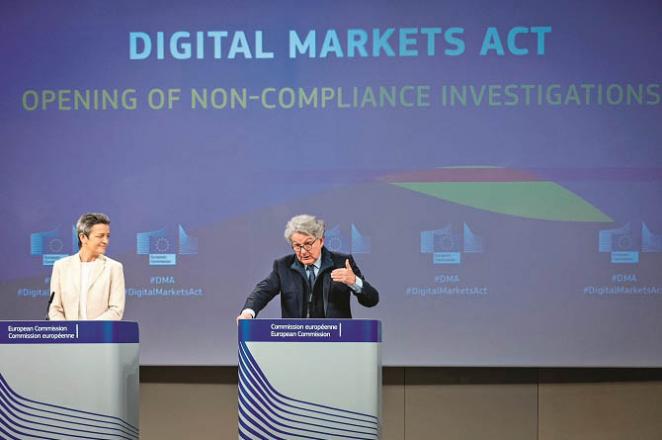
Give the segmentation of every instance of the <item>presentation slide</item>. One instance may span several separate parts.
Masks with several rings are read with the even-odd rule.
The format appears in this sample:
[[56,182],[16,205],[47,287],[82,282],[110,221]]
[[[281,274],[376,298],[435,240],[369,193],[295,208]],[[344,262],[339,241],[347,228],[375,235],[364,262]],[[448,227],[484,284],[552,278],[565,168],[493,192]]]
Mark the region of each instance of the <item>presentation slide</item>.
[[[229,1],[27,0],[0,4],[0,143],[0,320],[36,320],[45,317],[53,262],[78,251],[75,222],[83,212],[104,212],[112,219],[108,256],[123,263],[127,298],[124,319],[139,322],[142,365],[237,365],[237,317],[254,285],[268,275],[275,259],[293,252],[282,233],[291,216],[306,213],[325,219],[327,249],[352,254],[366,279],[381,292],[378,306],[366,309],[352,299],[353,318],[382,320],[384,366],[662,366],[662,42],[660,1],[424,1]],[[280,318],[278,296],[258,317]]]

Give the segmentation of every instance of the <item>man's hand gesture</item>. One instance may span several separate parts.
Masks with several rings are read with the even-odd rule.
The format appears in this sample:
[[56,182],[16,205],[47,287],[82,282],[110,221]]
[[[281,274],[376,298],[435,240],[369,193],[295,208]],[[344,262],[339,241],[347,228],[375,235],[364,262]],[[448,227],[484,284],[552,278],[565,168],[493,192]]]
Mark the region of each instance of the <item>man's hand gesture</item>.
[[340,282],[345,284],[349,286],[353,286],[356,282],[356,277],[350,264],[349,259],[346,259],[344,268],[335,269],[331,273],[331,277],[333,281]]

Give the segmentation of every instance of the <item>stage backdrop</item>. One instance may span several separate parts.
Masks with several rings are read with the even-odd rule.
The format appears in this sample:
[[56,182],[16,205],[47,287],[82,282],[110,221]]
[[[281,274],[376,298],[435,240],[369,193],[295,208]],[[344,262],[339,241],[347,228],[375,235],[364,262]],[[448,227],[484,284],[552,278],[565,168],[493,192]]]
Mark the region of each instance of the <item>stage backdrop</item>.
[[[353,254],[368,280],[381,291],[381,304],[370,310],[353,303],[355,318],[382,319],[385,365],[616,366],[662,366],[662,216],[661,5],[659,1],[478,1],[474,2],[396,1],[68,1],[3,2],[0,8],[0,107],[2,158],[0,165],[0,319],[39,319],[45,314],[51,266],[57,258],[77,251],[72,225],[83,211],[103,211],[113,219],[109,256],[123,262],[127,285],[126,319],[140,322],[142,364],[236,364],[236,317],[253,286],[270,272],[273,259],[291,252],[281,233],[291,215],[310,212],[327,220],[326,247]],[[278,298],[260,316],[279,317]]]

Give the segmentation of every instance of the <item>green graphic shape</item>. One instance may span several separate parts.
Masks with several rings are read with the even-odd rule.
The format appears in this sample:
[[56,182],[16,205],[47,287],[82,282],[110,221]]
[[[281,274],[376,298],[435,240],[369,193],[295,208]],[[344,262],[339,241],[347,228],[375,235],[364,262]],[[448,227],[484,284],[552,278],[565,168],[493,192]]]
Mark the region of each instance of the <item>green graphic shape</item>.
[[613,222],[611,218],[579,196],[555,183],[546,181],[536,181],[534,182],[393,182],[396,186],[448,201],[475,208],[503,214],[541,220],[589,222]]

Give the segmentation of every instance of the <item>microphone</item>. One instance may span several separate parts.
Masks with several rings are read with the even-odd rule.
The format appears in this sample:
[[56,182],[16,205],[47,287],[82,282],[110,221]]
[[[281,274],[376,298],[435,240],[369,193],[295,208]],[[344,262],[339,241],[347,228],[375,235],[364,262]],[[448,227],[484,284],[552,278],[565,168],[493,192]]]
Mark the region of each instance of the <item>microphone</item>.
[[46,313],[45,320],[50,320],[48,311],[49,313],[50,306],[54,298],[55,292],[54,290],[50,295],[49,301],[48,301]]
[[312,288],[308,296],[307,307],[307,314],[306,318],[310,318],[311,312],[311,310],[313,306],[313,295]]
[[307,284],[308,290],[307,305],[306,318],[310,318],[313,307],[314,284],[315,282],[314,265],[310,265],[305,268],[307,275]]

